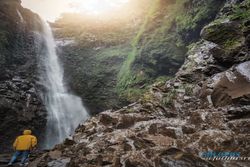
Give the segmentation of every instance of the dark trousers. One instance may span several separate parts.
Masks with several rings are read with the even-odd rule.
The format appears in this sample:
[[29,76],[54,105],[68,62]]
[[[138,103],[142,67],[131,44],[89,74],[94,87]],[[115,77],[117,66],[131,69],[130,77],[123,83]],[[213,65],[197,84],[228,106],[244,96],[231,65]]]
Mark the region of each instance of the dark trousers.
[[9,163],[9,164],[13,164],[17,159],[20,155],[22,157],[21,162],[23,165],[26,161],[27,162],[30,152],[29,150],[23,151],[19,151],[17,150],[12,157]]

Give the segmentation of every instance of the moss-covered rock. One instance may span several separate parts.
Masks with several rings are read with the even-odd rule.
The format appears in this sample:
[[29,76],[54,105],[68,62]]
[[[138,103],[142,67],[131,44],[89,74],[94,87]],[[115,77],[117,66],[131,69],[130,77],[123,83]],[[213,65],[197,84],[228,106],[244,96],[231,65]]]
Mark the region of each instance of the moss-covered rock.
[[247,23],[249,19],[249,12],[250,6],[248,1],[243,1],[245,2],[235,5],[228,5],[222,9],[222,13],[227,13],[220,16],[214,21],[207,26],[202,30],[201,35],[204,39],[212,42],[219,45],[212,50],[214,58],[226,66],[230,66],[235,63],[244,61],[249,60],[249,55],[246,47],[247,45],[247,37],[249,33],[249,27]]
[[83,100],[90,109],[92,113],[96,113],[104,110],[110,108],[116,108],[121,105],[122,105],[122,101],[118,100],[119,96],[116,91],[115,87],[117,82],[117,75],[128,50],[129,52],[129,47],[125,44],[122,45],[106,47],[96,50],[93,48],[82,48],[82,46],[64,46],[61,53],[62,61],[64,62],[65,74],[67,82],[70,86],[73,91],[77,94],[83,98]]
[[188,49],[187,46],[199,38],[201,29],[214,18],[224,3],[224,1],[211,0],[207,1],[189,0],[139,0],[130,2],[134,7],[136,3],[138,8],[132,11],[133,15],[123,20],[115,18],[109,18],[108,22],[101,20],[97,22],[80,15],[76,15],[66,14],[52,25],[57,28],[55,32],[57,40],[70,38],[75,40],[75,46],[65,46],[61,47],[64,64],[69,83],[75,92],[82,97],[90,108],[95,112],[118,106],[122,103],[130,102],[139,99],[140,97],[157,78],[167,78],[172,77],[183,63]]
[[225,22],[221,20],[221,22],[212,24],[205,27],[202,32],[202,38],[207,39],[205,40],[211,41],[219,45],[223,48],[225,49],[236,48],[242,41],[242,37],[243,33],[242,32],[242,27],[240,23],[234,22],[225,21]]
[[128,54],[127,58],[122,67],[118,76],[118,83],[117,85],[118,91],[125,95],[131,93],[125,93],[129,90],[138,88],[144,85],[145,88],[153,82],[157,78],[163,76],[173,76],[183,63],[187,52],[187,46],[198,39],[202,28],[214,18],[224,3],[224,1],[216,1],[212,0],[208,1],[184,0],[178,0],[169,2],[162,0],[152,1],[144,20],[135,37],[132,42],[132,49]]

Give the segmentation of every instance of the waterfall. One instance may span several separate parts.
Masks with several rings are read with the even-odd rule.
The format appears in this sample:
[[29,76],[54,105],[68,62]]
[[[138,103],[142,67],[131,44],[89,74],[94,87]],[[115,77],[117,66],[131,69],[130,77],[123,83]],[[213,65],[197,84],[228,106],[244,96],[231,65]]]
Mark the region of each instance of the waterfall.
[[43,33],[39,35],[41,36],[44,43],[43,50],[41,54],[41,58],[43,70],[40,80],[45,88],[43,96],[44,103],[47,111],[48,112],[47,121],[46,133],[45,148],[50,148],[57,144],[61,142],[72,134],[77,126],[83,121],[87,119],[88,115],[87,111],[84,107],[80,98],[74,95],[69,93],[63,82],[63,69],[59,62],[58,56],[56,52],[56,43],[55,43],[51,28],[47,22],[43,21]]
[[16,9],[16,10],[22,24],[24,21],[24,19],[22,15],[18,9]]

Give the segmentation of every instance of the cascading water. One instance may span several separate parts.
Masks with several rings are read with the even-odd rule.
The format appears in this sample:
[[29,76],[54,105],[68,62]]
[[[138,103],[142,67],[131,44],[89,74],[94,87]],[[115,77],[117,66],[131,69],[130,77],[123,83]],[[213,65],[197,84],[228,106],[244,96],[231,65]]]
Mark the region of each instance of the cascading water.
[[43,34],[40,34],[40,36],[44,42],[43,50],[41,54],[43,70],[41,77],[41,81],[45,88],[45,92],[43,95],[45,105],[48,112],[47,125],[46,135],[45,148],[50,148],[57,144],[61,142],[67,137],[72,134],[77,126],[83,121],[87,119],[88,114],[82,103],[81,99],[78,97],[69,93],[66,88],[63,81],[63,70],[60,65],[56,51],[56,46],[50,25],[43,20]]
[[22,24],[24,21],[24,19],[22,15],[18,9],[16,9],[16,10]]

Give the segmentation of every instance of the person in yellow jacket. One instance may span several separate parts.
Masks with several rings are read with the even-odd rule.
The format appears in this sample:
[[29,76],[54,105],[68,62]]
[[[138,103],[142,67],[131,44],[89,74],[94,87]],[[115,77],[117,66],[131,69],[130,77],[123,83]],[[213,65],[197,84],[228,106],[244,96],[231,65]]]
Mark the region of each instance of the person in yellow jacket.
[[37,144],[37,138],[35,136],[31,135],[32,133],[32,131],[30,130],[24,130],[23,133],[23,135],[17,137],[13,145],[15,152],[10,161],[8,165],[11,166],[17,159],[20,155],[22,157],[21,161],[21,165],[24,165],[28,159],[29,155],[31,150],[34,149]]

